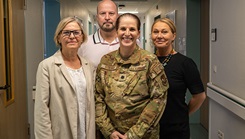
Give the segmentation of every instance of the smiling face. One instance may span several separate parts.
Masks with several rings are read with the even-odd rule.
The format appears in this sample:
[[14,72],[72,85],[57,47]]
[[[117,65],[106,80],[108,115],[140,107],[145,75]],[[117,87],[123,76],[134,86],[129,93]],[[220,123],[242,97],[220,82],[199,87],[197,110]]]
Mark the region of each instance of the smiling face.
[[73,21],[75,22],[71,22],[66,25],[61,32],[59,36],[59,41],[61,45],[62,49],[62,50],[73,49],[78,49],[83,41],[83,33],[80,27],[77,22]]
[[160,22],[156,22],[153,26],[152,29],[151,36],[153,43],[156,46],[154,47],[161,48],[171,48],[172,50],[172,43],[174,40],[176,36],[176,34],[171,31],[171,29],[168,24],[167,24],[163,22],[159,21]]
[[140,32],[138,28],[138,23],[137,19],[136,19],[132,16],[124,16],[119,19],[117,32],[119,41],[120,41],[120,47],[128,47],[135,48],[136,46],[136,42],[140,35]]

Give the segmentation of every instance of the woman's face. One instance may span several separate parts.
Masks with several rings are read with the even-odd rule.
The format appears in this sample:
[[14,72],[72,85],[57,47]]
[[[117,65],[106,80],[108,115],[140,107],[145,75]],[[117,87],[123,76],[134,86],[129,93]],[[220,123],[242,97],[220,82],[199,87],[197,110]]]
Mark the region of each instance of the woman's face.
[[61,32],[59,38],[59,42],[61,43],[62,49],[62,50],[69,49],[78,49],[83,41],[83,32],[82,32],[80,27],[77,22],[70,22],[72,23],[68,23]]
[[136,42],[140,35],[140,32],[137,27],[137,20],[130,16],[124,16],[126,17],[121,17],[118,28],[117,32],[119,41],[120,41],[120,46],[125,47],[134,47],[136,46]]
[[174,34],[172,33],[170,28],[166,23],[162,22],[158,22],[156,23],[155,24],[152,29],[151,36],[153,43],[155,46],[155,47],[159,48],[163,48],[172,47],[172,43],[174,40],[176,36],[175,32]]

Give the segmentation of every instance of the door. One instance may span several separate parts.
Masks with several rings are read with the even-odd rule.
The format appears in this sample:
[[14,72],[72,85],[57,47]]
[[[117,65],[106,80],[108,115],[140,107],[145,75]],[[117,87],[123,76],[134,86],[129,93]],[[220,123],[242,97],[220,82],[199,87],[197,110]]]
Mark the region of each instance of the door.
[[[5,61],[5,56],[4,41],[4,29],[3,31],[4,25],[4,21],[5,20],[0,20],[0,41],[1,39],[0,44],[0,80],[1,78],[0,83],[0,95],[5,93],[6,92],[5,88],[6,88],[5,84],[6,86],[6,78],[5,80],[6,71],[5,64],[6,66]],[[4,13],[3,12],[3,3],[1,0],[0,5],[0,11],[1,19],[2,19]]]
[[142,39],[143,45],[143,49],[147,49],[145,48],[146,40],[145,33],[146,35],[145,31],[146,33],[145,28],[145,23],[143,23],[143,41]]
[[[202,80],[203,78],[204,87],[207,88],[207,84],[209,81],[209,50],[210,52],[208,45],[209,47],[209,26],[210,22],[209,19],[209,15],[210,9],[209,11],[210,0],[201,0],[201,39],[201,61],[201,70],[200,72]],[[202,106],[200,110],[200,121],[204,128],[208,130],[209,124],[209,98],[207,97]],[[206,92],[207,94],[207,89]]]
[[25,34],[24,29],[24,9],[23,11],[24,4],[24,0],[15,0],[13,3],[13,0],[1,0],[0,3],[0,66],[0,139],[27,139],[28,137],[27,107],[26,81],[25,46],[24,38]]

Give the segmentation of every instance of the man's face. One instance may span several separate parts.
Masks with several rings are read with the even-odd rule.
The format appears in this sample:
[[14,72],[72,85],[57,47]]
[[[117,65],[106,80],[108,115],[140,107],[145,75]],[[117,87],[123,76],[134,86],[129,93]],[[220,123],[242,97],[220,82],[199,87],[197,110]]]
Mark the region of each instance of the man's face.
[[110,32],[115,29],[115,23],[118,16],[117,9],[116,5],[112,2],[110,1],[105,1],[103,2],[98,5],[97,14],[97,21],[100,28],[102,30],[106,32]]

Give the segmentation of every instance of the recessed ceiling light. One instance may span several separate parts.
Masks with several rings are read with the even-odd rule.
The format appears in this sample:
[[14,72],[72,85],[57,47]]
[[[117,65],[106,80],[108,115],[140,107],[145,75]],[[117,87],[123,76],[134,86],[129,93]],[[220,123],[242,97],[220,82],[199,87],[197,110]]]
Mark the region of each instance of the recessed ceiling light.
[[128,13],[137,14],[139,12],[137,11],[120,11],[117,13],[121,14]]

